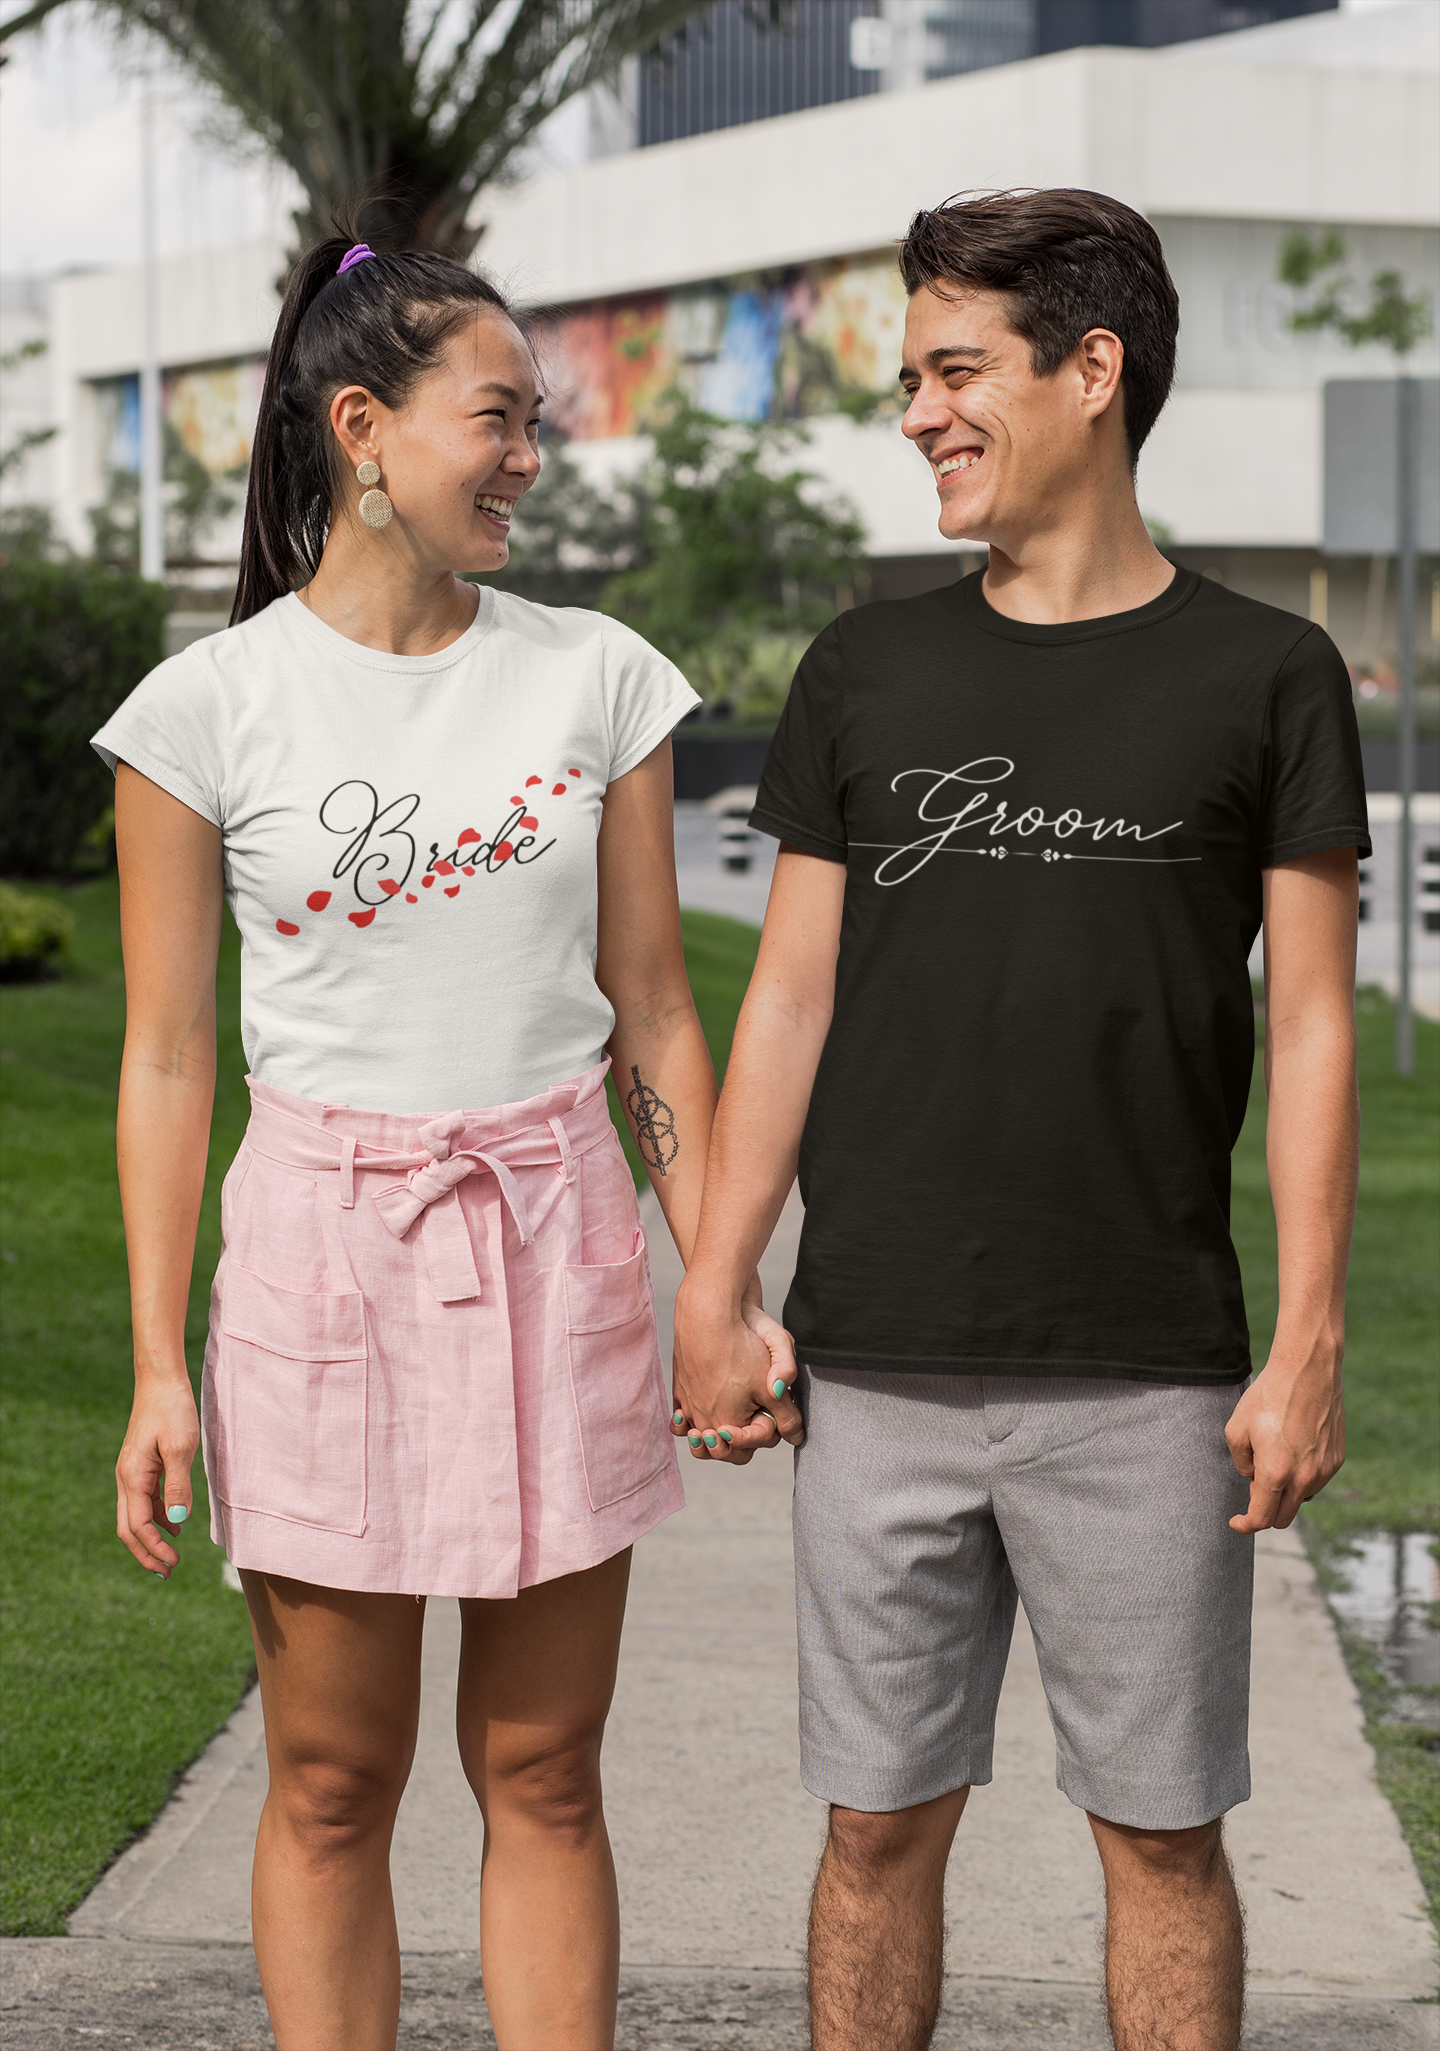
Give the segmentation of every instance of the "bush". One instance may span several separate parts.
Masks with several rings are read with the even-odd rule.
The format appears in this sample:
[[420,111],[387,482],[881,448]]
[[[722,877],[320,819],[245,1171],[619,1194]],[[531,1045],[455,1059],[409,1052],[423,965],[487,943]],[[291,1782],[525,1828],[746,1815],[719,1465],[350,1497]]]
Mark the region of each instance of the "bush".
[[88,740],[142,677],[162,659],[168,598],[163,586],[86,562],[12,558],[0,571],[0,642],[7,650],[7,688],[0,700],[0,871],[21,875],[72,875],[103,868],[109,860],[109,840],[99,829],[113,797],[112,780]]
[[74,929],[74,917],[68,909],[54,900],[19,891],[9,884],[0,883],[0,981],[25,981],[41,979],[67,953]]
[[687,678],[702,695],[707,709],[721,708],[742,722],[774,724],[784,709],[793,676],[812,639],[810,634],[738,633],[697,650],[687,661]]

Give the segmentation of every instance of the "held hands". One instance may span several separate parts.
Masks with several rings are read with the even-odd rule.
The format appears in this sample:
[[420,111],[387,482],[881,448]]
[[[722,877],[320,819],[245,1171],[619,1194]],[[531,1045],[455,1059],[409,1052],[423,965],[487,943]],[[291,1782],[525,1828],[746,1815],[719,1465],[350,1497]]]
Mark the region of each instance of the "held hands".
[[1231,1529],[1241,1533],[1290,1527],[1301,1505],[1323,1489],[1344,1462],[1345,1424],[1339,1361],[1306,1360],[1298,1369],[1276,1359],[1273,1349],[1269,1362],[1235,1408],[1225,1433],[1234,1466],[1250,1483],[1250,1500],[1246,1512],[1229,1520]]
[[676,1302],[675,1330],[673,1435],[687,1438],[693,1457],[744,1465],[758,1449],[804,1442],[803,1421],[792,1394],[796,1365],[791,1335],[762,1309],[758,1277],[752,1277],[740,1305],[699,1301],[683,1284]]
[[117,1535],[143,1567],[167,1580],[180,1558],[169,1539],[187,1520],[193,1504],[190,1473],[201,1435],[189,1377],[163,1380],[148,1380],[138,1383],[127,1434],[117,1462]]

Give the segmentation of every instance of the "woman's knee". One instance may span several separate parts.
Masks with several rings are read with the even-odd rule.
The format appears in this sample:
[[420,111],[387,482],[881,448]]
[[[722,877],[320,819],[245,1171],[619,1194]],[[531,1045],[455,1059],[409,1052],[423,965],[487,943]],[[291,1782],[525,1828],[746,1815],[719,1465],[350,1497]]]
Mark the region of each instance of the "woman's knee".
[[408,1777],[409,1758],[380,1758],[368,1761],[313,1756],[271,1763],[271,1803],[291,1836],[301,1841],[317,1857],[339,1856],[382,1831],[390,1830]]
[[542,1739],[531,1736],[524,1742],[488,1746],[481,1799],[488,1828],[525,1827],[578,1846],[590,1840],[602,1816],[599,1733],[586,1732]]

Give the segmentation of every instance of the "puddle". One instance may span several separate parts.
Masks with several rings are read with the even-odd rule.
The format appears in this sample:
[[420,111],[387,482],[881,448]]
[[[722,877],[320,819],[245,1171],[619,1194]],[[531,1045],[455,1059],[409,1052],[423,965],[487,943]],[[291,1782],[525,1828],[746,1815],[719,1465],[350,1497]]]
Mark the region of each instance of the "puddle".
[[1426,1722],[1440,1722],[1440,1568],[1428,1533],[1367,1535],[1333,1547],[1328,1560],[1332,1582],[1327,1599],[1343,1622],[1373,1646],[1384,1669],[1401,1689],[1429,1699],[1425,1704],[1412,1698],[1405,1706],[1411,1716]]

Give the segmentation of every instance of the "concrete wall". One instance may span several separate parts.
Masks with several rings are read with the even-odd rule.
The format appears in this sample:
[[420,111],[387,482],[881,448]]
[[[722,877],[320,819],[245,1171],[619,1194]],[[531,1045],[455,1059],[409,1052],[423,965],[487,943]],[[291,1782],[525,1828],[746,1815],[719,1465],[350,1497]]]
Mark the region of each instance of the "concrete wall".
[[1440,160],[1440,94],[1430,73],[1340,71],[1176,57],[1166,51],[1092,50],[1068,52],[607,159],[486,197],[480,258],[528,299],[556,303],[696,281],[889,245],[917,207],[963,188],[1076,184],[1113,193],[1150,215],[1345,224],[1433,225],[1440,216],[1435,166]]
[[[51,365],[49,361],[49,281],[26,277],[0,280],[0,356],[12,359],[12,367],[4,372],[0,388],[0,445],[11,449],[25,433],[42,430],[53,423]],[[56,494],[55,473],[56,451],[54,438],[35,448],[0,483],[0,497],[7,506],[28,503],[54,504]],[[46,343],[45,353],[27,358],[19,355],[25,345]]]
[[[101,488],[101,461],[93,380],[134,372],[141,357],[143,309],[139,268],[67,276],[53,281],[50,353],[51,416],[61,431],[54,444],[57,511],[63,529],[78,546],[88,540],[83,508],[97,501]],[[279,235],[166,260],[158,266],[158,321],[163,365],[167,368],[221,362],[266,350],[280,303],[274,286],[284,267],[284,239]]]

